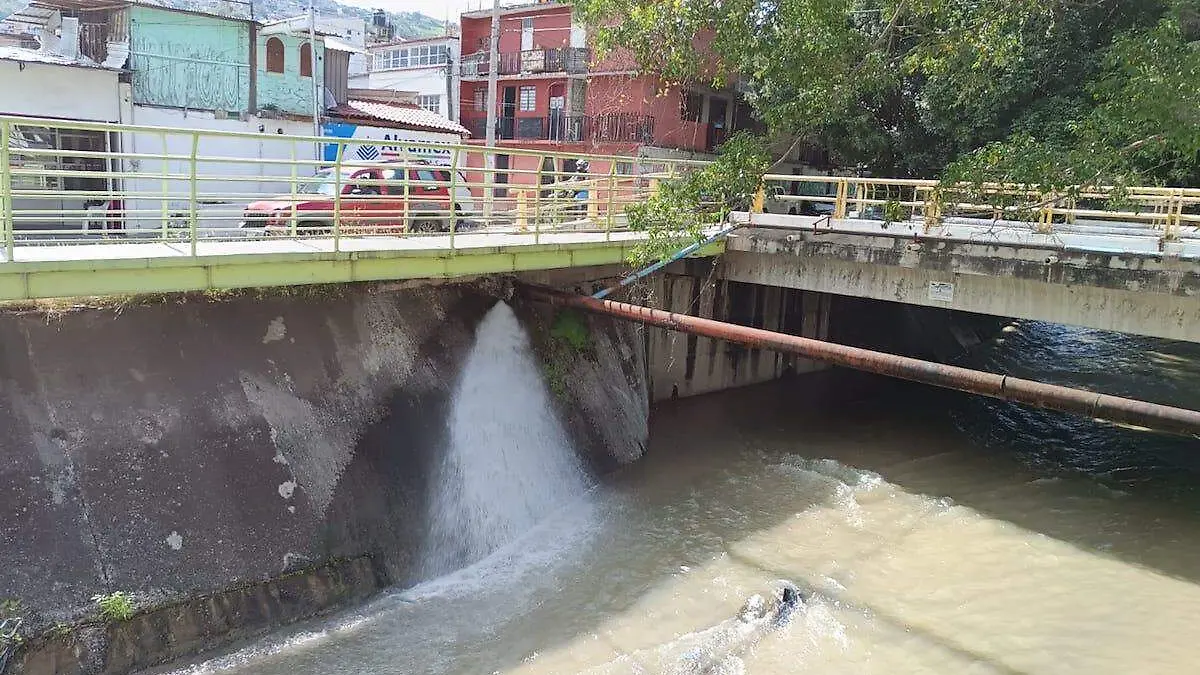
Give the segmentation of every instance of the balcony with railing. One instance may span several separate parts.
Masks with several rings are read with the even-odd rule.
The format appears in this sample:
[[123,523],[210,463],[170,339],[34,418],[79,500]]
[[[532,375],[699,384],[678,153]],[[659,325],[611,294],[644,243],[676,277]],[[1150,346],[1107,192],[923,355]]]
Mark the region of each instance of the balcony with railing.
[[[653,142],[655,118],[651,116],[621,113],[592,116],[568,116],[564,115],[499,117],[497,121],[497,136],[498,140],[543,141],[570,143],[623,143],[648,144]],[[470,131],[473,139],[484,139],[488,127],[486,117],[467,117],[461,123]]]
[[[584,74],[588,71],[590,52],[587,48],[549,48],[499,54],[498,75],[504,76],[551,73]],[[490,55],[485,52],[461,57],[462,77],[467,79],[487,77],[491,72]]]

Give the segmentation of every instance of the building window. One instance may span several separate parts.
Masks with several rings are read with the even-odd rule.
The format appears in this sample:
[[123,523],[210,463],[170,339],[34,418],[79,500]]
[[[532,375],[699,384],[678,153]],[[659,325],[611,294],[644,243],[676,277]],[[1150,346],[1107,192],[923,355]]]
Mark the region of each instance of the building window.
[[61,156],[53,154],[29,155],[21,150],[56,150],[100,154],[110,149],[109,140],[104,132],[80,131],[21,125],[13,125],[9,148],[12,155],[10,161],[13,168],[40,172],[32,175],[12,176],[12,187],[18,189],[41,189],[83,191],[102,191],[110,189],[109,182],[104,176],[50,175],[56,172],[91,172],[97,175],[110,170],[104,157]]
[[313,59],[312,48],[309,43],[305,43],[300,46],[299,54],[300,62],[300,75],[303,77],[313,77]]
[[285,68],[285,48],[282,40],[276,37],[270,37],[266,43],[266,71],[270,73],[283,73]]
[[476,87],[473,91],[473,98],[474,110],[478,112],[486,111],[486,105],[487,89],[483,87]]
[[532,86],[522,86],[520,89],[520,110],[528,112],[536,110],[536,88]]
[[418,106],[428,111],[440,114],[441,110],[440,101],[440,95],[420,95],[417,99]]
[[392,49],[375,53],[375,68],[379,70],[442,65],[449,63],[449,47],[442,45],[436,46],[418,46]]

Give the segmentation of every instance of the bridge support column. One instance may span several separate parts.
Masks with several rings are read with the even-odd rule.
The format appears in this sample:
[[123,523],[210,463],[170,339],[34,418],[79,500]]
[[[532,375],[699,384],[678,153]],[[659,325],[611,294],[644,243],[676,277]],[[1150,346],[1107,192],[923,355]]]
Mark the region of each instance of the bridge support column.
[[[723,280],[713,260],[689,260],[685,264],[672,266],[668,272],[650,278],[630,294],[634,301],[665,310],[818,339],[828,338],[830,301],[825,294]],[[802,373],[825,369],[826,365],[807,359],[723,342],[706,337],[676,333],[654,328],[646,328],[652,400],[663,400],[701,394],[770,381],[789,373]]]

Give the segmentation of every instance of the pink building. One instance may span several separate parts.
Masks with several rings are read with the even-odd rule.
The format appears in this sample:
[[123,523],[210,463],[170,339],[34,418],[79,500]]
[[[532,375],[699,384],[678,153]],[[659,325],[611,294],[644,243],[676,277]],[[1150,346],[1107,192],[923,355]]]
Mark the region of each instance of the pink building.
[[[711,153],[732,130],[751,125],[748,105],[738,102],[735,92],[699,88],[664,90],[655,76],[643,73],[629,53],[614,52],[599,60],[591,48],[587,29],[573,20],[571,4],[560,2],[538,2],[501,9],[497,101],[497,136],[500,147],[539,148],[584,154],[636,154],[648,157],[685,156],[695,153]],[[482,142],[486,135],[488,77],[492,67],[489,56],[491,10],[463,13],[461,20],[461,123],[472,132],[472,142]],[[512,168],[529,169],[519,164],[532,162],[536,171],[536,158],[512,157]],[[608,171],[608,167],[592,166],[591,172]],[[512,182],[531,182],[516,175]]]

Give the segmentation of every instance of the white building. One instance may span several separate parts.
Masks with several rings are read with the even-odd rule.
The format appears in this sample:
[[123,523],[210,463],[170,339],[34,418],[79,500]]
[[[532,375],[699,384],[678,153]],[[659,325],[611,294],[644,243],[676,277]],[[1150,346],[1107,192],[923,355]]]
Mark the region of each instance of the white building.
[[[120,69],[107,67],[82,57],[16,47],[0,46],[0,90],[14,94],[0,97],[0,114],[50,119],[101,122],[120,122],[122,109],[118,83]],[[118,148],[119,139],[102,131],[68,130],[31,123],[14,125],[10,128],[9,151],[13,168],[46,171],[45,175],[22,175],[11,178],[13,190],[51,190],[56,194],[51,198],[14,196],[15,224],[19,229],[46,229],[64,227],[59,217],[41,218],[37,212],[85,211],[97,205],[95,197],[75,195],[83,190],[92,193],[111,189],[109,182],[102,178],[65,177],[53,175],[56,170],[79,171],[105,171],[111,168],[108,159],[44,154],[56,150],[100,152]],[[79,217],[70,226],[79,227],[85,221]]]
[[415,92],[418,106],[454,121],[458,121],[458,109],[460,42],[458,36],[442,36],[369,46],[370,73],[351,78],[350,87],[364,89]]
[[[368,74],[369,69],[368,58],[366,54],[367,34],[367,22],[360,19],[324,16],[317,14],[315,20],[315,29],[317,33],[326,37],[326,42],[331,37],[335,37],[338,41],[362,51],[353,53],[350,57],[349,76],[354,77]],[[286,33],[302,35],[310,30],[310,23],[307,14],[295,17],[264,23],[260,29],[263,34],[275,34]]]

